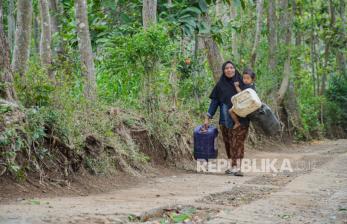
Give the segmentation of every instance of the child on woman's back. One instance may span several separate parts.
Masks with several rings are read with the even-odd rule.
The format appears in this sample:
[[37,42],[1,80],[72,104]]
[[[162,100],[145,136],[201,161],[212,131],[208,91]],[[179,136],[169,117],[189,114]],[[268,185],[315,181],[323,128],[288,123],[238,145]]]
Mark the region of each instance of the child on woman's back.
[[[248,88],[255,90],[255,86],[254,83],[256,76],[254,72],[250,69],[244,69],[242,77],[244,85],[241,88],[239,82],[235,82],[234,84],[236,89],[238,93]],[[229,111],[230,114],[234,122],[234,126],[233,129],[235,129],[239,127],[241,125],[237,116],[231,108]]]

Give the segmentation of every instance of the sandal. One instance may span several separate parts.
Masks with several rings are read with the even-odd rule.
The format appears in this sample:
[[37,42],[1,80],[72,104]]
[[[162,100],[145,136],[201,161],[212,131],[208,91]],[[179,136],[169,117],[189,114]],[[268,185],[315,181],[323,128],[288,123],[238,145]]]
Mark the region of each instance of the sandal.
[[230,175],[234,175],[235,173],[236,172],[231,169],[227,169],[225,172],[225,174]]
[[240,171],[234,172],[235,177],[236,176],[240,176],[241,177],[245,175],[239,170]]

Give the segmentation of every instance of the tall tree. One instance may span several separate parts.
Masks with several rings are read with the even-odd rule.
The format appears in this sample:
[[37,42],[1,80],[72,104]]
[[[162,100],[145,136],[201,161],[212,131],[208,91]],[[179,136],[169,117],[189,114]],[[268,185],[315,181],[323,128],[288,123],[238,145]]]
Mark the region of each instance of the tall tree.
[[63,41],[59,34],[61,32],[60,28],[61,22],[61,15],[63,15],[63,7],[60,5],[58,0],[48,0],[50,12],[51,24],[52,42],[53,54],[62,54],[63,52]]
[[[238,46],[238,39],[237,32],[234,30],[232,34],[232,53],[233,59],[235,62],[239,62],[240,58]],[[230,4],[229,3],[230,16],[230,20],[235,21],[237,17],[237,10],[236,5]]]
[[288,4],[288,0],[281,0],[283,1],[286,8],[284,17],[288,19],[284,19],[280,22],[283,22],[282,26],[285,30],[284,39],[285,37],[285,45],[287,50],[286,55],[286,59],[284,65],[282,82],[281,83],[280,88],[278,91],[277,101],[277,105],[281,104],[283,100],[289,84],[291,71],[291,49],[290,44],[291,46],[292,30],[292,25],[293,15],[290,8]]
[[[207,55],[208,61],[210,68],[212,71],[215,82],[219,80],[221,73],[221,67],[224,61],[224,59],[217,44],[213,39],[210,33],[209,35],[204,36],[203,39],[205,47],[207,51]],[[203,15],[203,19],[210,27],[211,25],[210,19],[208,14]]]
[[8,41],[10,50],[12,53],[14,43],[15,29],[16,29],[15,20],[15,13],[14,15],[15,9],[15,0],[9,0],[8,9],[8,16],[7,21],[8,19],[8,33],[7,31],[8,37]]
[[56,0],[48,0],[49,10],[50,19],[51,23],[51,31],[52,35],[53,35],[59,31],[58,24],[59,26],[58,19],[58,1]]
[[49,12],[48,1],[46,0],[39,0],[40,6],[41,24],[41,28],[40,49],[40,53],[41,63],[44,68],[47,72],[50,78],[52,79],[54,78],[54,74],[51,68],[52,64],[52,58],[51,45],[52,41],[51,30],[51,21]]
[[150,25],[155,24],[156,24],[157,20],[157,0],[143,0],[142,16],[143,20],[143,26],[146,30]]
[[[303,10],[303,4],[301,2],[293,1],[292,3],[293,5],[294,19],[298,19],[295,21],[299,22],[299,20],[302,16]],[[295,45],[296,47],[300,47],[302,44],[303,35],[302,33],[302,29],[298,28],[295,33]]]
[[0,97],[6,100],[11,101],[16,101],[16,98],[17,99],[15,90],[13,86],[13,78],[11,70],[10,57],[10,52],[9,47],[7,43],[4,31],[1,27],[0,30],[0,80],[2,87],[1,85],[0,92]]
[[[296,93],[296,84],[294,81],[297,77],[297,73],[294,73],[293,76],[294,78],[289,77],[288,86],[288,90],[287,90],[283,104],[283,108],[285,109],[286,115],[287,120],[282,121],[287,125],[287,129],[290,136],[291,134],[297,130],[307,139],[311,138],[309,134],[306,130],[302,128],[301,112],[298,101],[298,97]],[[287,13],[289,20],[289,27],[294,21],[294,17],[298,12],[297,1],[291,1],[293,12],[289,12]],[[295,36],[295,46],[300,46],[301,42],[301,31],[297,31],[295,34],[292,30],[290,36]],[[285,42],[287,47],[291,48],[291,42],[288,38],[288,33],[287,34]],[[287,51],[287,58],[285,63],[287,63],[288,57],[290,57],[290,51]],[[297,64],[300,70],[301,65],[300,60]],[[287,32],[290,32],[288,29]]]
[[27,69],[27,66],[30,53],[31,29],[32,17],[32,13],[33,9],[31,0],[17,0],[17,23],[15,37],[15,44],[13,53],[13,57],[12,66],[13,72],[20,74],[22,76],[24,75]]
[[[347,78],[347,73],[346,68],[347,70],[346,63],[346,47],[342,47],[341,49],[338,49],[336,59],[337,57],[337,62],[338,68],[341,74]],[[343,36],[345,39],[347,35],[347,33],[346,28],[347,30],[346,17],[346,10],[345,12],[346,5],[345,0],[340,0],[339,8],[339,12],[341,19],[341,30],[340,28],[341,36]]]
[[[324,57],[324,67],[326,71],[322,73],[322,80],[320,89],[319,94],[322,95],[323,95],[326,87],[327,75],[328,71],[327,71],[329,60],[329,54],[331,42],[330,44],[330,38],[327,38],[323,41],[325,42]],[[335,12],[332,0],[329,0],[328,3],[329,7],[330,23],[330,27],[335,27],[336,18],[335,17]]]
[[91,99],[96,99],[96,83],[95,70],[91,43],[87,13],[87,4],[86,0],[75,0],[75,12],[77,23],[77,33],[79,49],[80,52],[81,66],[82,73],[84,77],[85,82],[84,89],[84,94],[86,98]]
[[257,51],[258,46],[260,41],[261,30],[262,24],[262,18],[263,4],[263,0],[257,0],[256,3],[257,19],[256,26],[256,30],[255,34],[254,41],[251,53],[251,61],[250,63],[251,67],[254,67],[256,61]]
[[315,13],[313,1],[311,0],[310,11],[310,21],[311,19],[310,26],[310,55],[311,59],[310,61],[311,67],[311,71],[313,90],[313,95],[316,95],[317,93],[316,84],[317,76],[316,57],[316,42],[315,25],[316,27],[314,13]]
[[38,16],[34,16],[33,23],[33,38],[35,49],[36,54],[39,55],[40,53],[40,25]]
[[277,19],[276,12],[276,1],[274,0],[269,0],[268,3],[268,20],[267,18],[268,26],[268,35],[269,55],[269,61],[268,65],[270,72],[274,72],[276,65],[277,61],[276,60],[277,42],[276,23]]
[[4,30],[3,29],[3,2],[4,1],[0,0],[0,29]]

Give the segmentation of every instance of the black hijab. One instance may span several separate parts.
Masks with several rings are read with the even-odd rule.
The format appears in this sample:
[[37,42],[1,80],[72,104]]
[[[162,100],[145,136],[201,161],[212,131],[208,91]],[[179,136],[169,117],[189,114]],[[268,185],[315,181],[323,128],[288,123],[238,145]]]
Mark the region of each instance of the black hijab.
[[[222,66],[222,74],[219,81],[217,83],[213,89],[209,98],[212,99],[216,99],[221,103],[227,104],[230,109],[232,107],[231,98],[233,96],[238,93],[234,85],[234,82],[238,82],[240,83],[240,87],[243,85],[242,78],[239,72],[231,61],[226,61]],[[225,74],[224,71],[227,64],[232,64],[235,69],[235,74],[232,78],[228,78]]]

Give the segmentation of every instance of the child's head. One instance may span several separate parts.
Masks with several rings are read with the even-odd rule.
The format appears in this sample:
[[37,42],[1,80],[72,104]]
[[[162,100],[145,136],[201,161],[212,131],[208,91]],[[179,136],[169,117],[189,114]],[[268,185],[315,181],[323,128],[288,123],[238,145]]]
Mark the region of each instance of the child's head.
[[256,76],[254,72],[250,69],[248,68],[244,70],[243,73],[242,77],[243,79],[243,83],[247,85],[248,85],[252,84],[255,80]]

